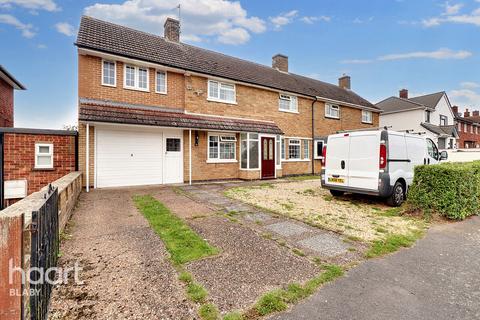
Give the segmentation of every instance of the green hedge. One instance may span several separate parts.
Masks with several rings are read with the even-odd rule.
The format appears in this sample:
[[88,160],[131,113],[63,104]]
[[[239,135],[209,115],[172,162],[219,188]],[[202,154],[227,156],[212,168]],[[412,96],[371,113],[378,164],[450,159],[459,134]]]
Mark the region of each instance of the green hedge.
[[427,214],[436,213],[440,214],[450,219],[462,220],[469,216],[477,214],[480,210],[480,161],[468,163],[445,163],[437,165],[419,166],[415,167],[415,173],[414,180],[408,192],[408,202],[413,209],[421,209]]

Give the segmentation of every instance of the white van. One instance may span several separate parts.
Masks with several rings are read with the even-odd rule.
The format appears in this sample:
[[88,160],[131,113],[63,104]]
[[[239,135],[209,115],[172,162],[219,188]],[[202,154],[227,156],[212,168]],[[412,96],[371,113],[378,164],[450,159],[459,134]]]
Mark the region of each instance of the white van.
[[339,196],[346,192],[374,195],[387,198],[390,205],[397,206],[401,205],[405,199],[407,191],[413,180],[415,166],[423,164],[435,164],[442,160],[447,159],[448,155],[446,151],[439,153],[438,148],[432,140],[421,135],[382,129],[380,130],[363,130],[334,134],[329,136],[323,150],[323,165],[321,178],[322,186],[329,189],[333,196]]

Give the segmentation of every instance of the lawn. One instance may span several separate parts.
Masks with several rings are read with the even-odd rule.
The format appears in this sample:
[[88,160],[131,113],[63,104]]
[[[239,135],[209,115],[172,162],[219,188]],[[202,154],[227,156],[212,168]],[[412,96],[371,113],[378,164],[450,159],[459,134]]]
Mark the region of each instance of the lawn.
[[416,219],[400,216],[398,208],[391,208],[382,203],[382,201],[366,197],[355,197],[347,196],[340,198],[333,198],[329,192],[321,187],[320,180],[309,180],[270,184],[267,189],[265,185],[258,186],[240,187],[227,190],[226,195],[261,208],[286,216],[303,221],[311,225],[343,234],[348,238],[368,242],[385,241],[392,235],[397,235],[409,237],[413,234],[416,235],[425,228],[425,223]]

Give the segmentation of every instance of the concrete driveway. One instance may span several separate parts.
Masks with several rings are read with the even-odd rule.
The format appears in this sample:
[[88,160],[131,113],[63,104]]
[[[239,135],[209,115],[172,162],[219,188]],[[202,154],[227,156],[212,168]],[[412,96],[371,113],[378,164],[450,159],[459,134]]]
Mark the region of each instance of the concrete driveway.
[[368,261],[353,269],[344,277],[324,287],[309,299],[293,307],[289,312],[276,315],[273,319],[397,319],[480,319],[480,217],[475,217],[463,222],[445,224],[432,228],[424,239],[420,240],[413,248],[404,250],[387,257]]

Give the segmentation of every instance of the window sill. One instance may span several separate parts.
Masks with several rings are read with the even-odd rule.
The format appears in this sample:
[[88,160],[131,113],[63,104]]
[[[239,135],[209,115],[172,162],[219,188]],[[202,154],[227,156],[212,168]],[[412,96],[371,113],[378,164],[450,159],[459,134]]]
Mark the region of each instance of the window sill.
[[147,93],[151,91],[149,89],[145,89],[130,87],[124,86],[123,88],[125,89],[134,91],[147,92]]
[[282,162],[308,162],[312,160],[309,159],[290,159],[286,160],[282,160]]
[[232,102],[233,101],[228,101],[217,99],[211,98],[207,98],[207,101],[212,102],[228,104],[233,105],[237,105],[237,102],[236,101]]
[[299,114],[299,112],[298,111],[294,111],[286,110],[279,109],[279,112],[282,112],[295,114]]
[[56,169],[52,167],[45,168],[39,167],[35,167],[34,166],[33,171],[53,171]]
[[240,168],[241,171],[260,171],[260,168],[252,169]]
[[340,120],[340,117],[334,117],[325,115],[325,118],[328,119],[336,120]]
[[102,83],[102,86],[114,88],[116,87],[116,83],[115,85],[107,84]]
[[323,157],[315,157],[314,160],[322,160],[325,158]]
[[237,163],[239,162],[235,159],[227,160],[225,160],[209,159],[205,162],[210,164],[225,163]]
[[366,124],[373,125],[373,122],[366,122],[362,121],[362,124]]
[[167,95],[167,92],[165,92],[155,91],[156,94]]

